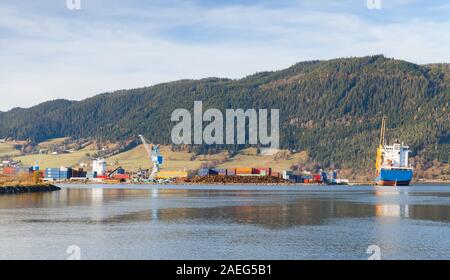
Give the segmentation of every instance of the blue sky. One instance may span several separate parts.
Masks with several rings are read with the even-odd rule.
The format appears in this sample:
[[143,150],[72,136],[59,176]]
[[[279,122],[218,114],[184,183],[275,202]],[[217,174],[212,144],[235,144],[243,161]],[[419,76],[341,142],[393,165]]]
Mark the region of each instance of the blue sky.
[[100,93],[119,89],[139,87],[186,78],[200,78],[213,76],[237,78],[260,71],[282,69],[299,61],[379,54],[419,63],[450,62],[450,2],[442,0],[381,0],[381,9],[368,9],[366,0],[298,0],[258,1],[254,0],[204,1],[161,0],[153,1],[131,0],[81,0],[81,10],[68,10],[65,0],[0,0],[0,110],[5,111],[17,106],[28,107],[50,99],[63,98],[78,100]]

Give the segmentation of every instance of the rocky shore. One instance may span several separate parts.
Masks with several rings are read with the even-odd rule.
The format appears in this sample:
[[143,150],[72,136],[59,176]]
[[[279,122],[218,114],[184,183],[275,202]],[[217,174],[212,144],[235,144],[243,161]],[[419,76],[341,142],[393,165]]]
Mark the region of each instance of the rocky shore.
[[16,194],[25,193],[45,192],[49,192],[56,191],[62,189],[58,187],[53,185],[18,185],[16,186],[0,186],[0,195]]

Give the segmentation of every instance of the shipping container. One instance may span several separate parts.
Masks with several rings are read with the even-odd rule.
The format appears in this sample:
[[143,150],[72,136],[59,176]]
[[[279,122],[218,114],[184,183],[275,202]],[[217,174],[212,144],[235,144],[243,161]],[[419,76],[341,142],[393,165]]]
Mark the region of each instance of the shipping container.
[[271,175],[272,168],[271,170],[271,168],[255,168],[253,172],[255,173],[253,174],[258,174],[263,176],[267,176]]
[[197,175],[200,176],[208,176],[209,174],[209,169],[203,168],[201,170],[200,168],[197,172]]
[[123,179],[127,180],[125,179],[130,179],[130,175],[126,174],[115,174],[114,177],[116,179]]
[[18,172],[17,171],[15,167],[4,167],[3,170],[3,174],[8,175],[14,175]]
[[156,177],[161,179],[174,178],[186,178],[191,177],[192,174],[190,172],[182,171],[162,171],[158,172]]
[[218,172],[217,171],[213,169],[209,169],[209,175],[218,175]]
[[227,176],[236,176],[235,170],[233,169],[227,169],[226,173],[227,171]]
[[60,180],[60,168],[46,168],[45,174],[45,178],[48,179],[56,180]]
[[286,180],[288,180],[291,178],[289,177],[293,175],[293,171],[289,170],[284,170],[282,174],[282,178]]
[[203,168],[197,171],[197,175],[200,176],[216,175],[220,174],[215,169],[211,169]]
[[17,167],[16,169],[16,173],[21,173],[21,174],[25,173],[29,173],[33,171],[32,167]]
[[97,176],[97,172],[90,171],[92,172],[87,172],[86,175],[87,178],[92,179],[96,178]]
[[247,174],[253,174],[253,168],[237,168],[235,169],[236,175]]
[[303,178],[299,175],[290,175],[289,177],[289,181],[293,183],[302,183],[304,182]]
[[216,174],[210,174],[213,175],[218,175],[223,176],[227,175],[227,170],[225,169],[221,169],[215,168],[210,170],[212,171]]
[[321,174],[314,174],[313,177],[314,181],[318,183],[322,183],[322,178]]
[[82,178],[87,177],[87,172],[85,172],[81,169],[79,170],[72,170],[72,174],[71,177]]

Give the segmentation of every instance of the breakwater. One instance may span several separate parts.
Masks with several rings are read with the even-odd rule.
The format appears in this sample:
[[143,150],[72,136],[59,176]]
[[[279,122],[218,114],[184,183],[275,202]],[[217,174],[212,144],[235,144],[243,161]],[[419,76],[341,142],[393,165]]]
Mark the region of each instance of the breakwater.
[[20,185],[18,186],[0,186],[0,195],[16,194],[25,193],[47,192],[49,192],[61,190],[62,189],[58,187],[53,185],[30,185],[28,186]]

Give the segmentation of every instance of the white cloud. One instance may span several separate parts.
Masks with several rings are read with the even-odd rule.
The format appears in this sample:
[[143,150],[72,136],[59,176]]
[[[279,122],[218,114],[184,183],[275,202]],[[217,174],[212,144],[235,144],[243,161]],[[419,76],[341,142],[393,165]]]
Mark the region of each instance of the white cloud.
[[[83,11],[53,10],[47,13],[35,8],[21,10],[12,4],[0,4],[0,62],[2,66],[0,70],[0,111],[16,106],[30,106],[42,101],[57,98],[81,99],[99,93],[118,89],[138,87],[185,78],[200,78],[213,76],[237,78],[259,71],[281,69],[302,60],[321,59],[350,56],[359,56],[382,53],[388,56],[420,63],[450,61],[450,53],[447,47],[450,43],[450,22],[418,17],[392,21],[384,19],[378,21],[363,15],[368,11],[347,13],[343,7],[335,11],[308,7],[303,1],[300,6],[272,8],[260,5],[204,7],[188,2],[175,2],[172,7],[159,4],[150,9],[114,2],[95,1],[83,7]],[[398,0],[396,5],[406,5],[406,0]]]

